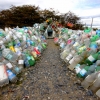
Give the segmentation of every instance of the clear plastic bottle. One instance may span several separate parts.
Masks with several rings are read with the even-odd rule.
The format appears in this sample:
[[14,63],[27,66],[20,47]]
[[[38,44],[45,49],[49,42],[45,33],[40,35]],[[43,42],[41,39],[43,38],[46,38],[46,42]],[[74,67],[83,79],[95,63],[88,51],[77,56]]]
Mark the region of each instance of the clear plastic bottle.
[[8,59],[9,61],[15,64],[17,64],[18,55],[9,49],[4,49],[2,52],[4,58]]
[[74,70],[77,75],[86,65],[84,63],[83,65],[78,64],[76,65]]
[[91,84],[92,86],[92,84],[96,79],[97,76],[99,72],[94,72],[96,73],[93,73],[89,75],[85,78],[81,84],[86,90]]
[[100,99],[100,88],[96,93],[96,94]]
[[21,70],[22,71],[24,67],[24,61],[22,56],[23,55],[19,56],[18,61],[18,66]]
[[84,59],[79,55],[77,55],[74,57],[69,61],[70,65],[67,67],[71,70],[73,70],[77,64],[78,64]]
[[92,90],[95,94],[97,90],[100,89],[100,73],[98,73],[98,74],[95,81],[93,83],[89,88],[91,90]]
[[67,64],[76,54],[76,51],[75,50],[71,50],[71,51],[68,55],[64,60]]
[[2,63],[0,63],[0,87],[5,86],[3,85],[9,84],[8,74],[7,74],[6,70],[6,66]]
[[17,78],[15,74],[10,70],[9,69],[7,71],[9,80],[11,80],[9,81],[13,83],[17,82]]
[[96,66],[100,66],[100,60],[97,60],[96,62]]
[[12,69],[13,67],[13,66],[11,62],[5,59],[4,58],[3,63],[6,65],[7,69]]
[[64,60],[69,53],[70,51],[70,49],[65,49],[64,51],[60,53],[61,60],[62,58]]

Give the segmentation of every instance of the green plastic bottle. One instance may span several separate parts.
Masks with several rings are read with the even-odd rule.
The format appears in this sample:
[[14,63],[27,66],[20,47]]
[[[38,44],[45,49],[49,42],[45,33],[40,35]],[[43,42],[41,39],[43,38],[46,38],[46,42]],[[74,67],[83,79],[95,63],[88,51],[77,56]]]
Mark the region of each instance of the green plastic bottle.
[[78,77],[83,78],[84,78],[90,66],[85,66],[77,75]]
[[93,36],[90,38],[91,43],[92,42],[94,42],[99,39],[99,36],[97,35]]
[[87,58],[85,62],[87,65],[92,65],[97,59],[98,61],[98,58],[100,54],[100,52],[98,52],[93,54],[92,54]]
[[98,66],[94,69],[97,71],[100,71],[100,66]]
[[35,59],[33,58],[34,57],[28,54],[26,54],[28,62],[29,62],[30,66],[33,66],[35,63]]

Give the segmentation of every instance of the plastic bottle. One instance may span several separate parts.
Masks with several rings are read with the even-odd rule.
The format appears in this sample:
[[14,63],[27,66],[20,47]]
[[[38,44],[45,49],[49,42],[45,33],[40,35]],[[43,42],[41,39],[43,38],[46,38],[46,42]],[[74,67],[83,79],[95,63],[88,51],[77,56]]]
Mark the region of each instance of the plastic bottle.
[[90,74],[95,72],[95,68],[97,67],[94,63],[92,66],[91,64],[86,74],[84,75],[86,76]]
[[37,59],[38,56],[36,52],[35,51],[31,51],[31,55],[35,58],[33,59]]
[[9,60],[4,59],[3,62],[6,66],[8,70],[9,69],[12,70],[13,66],[11,63],[12,62],[7,61]]
[[80,70],[80,72],[76,75],[81,78],[87,77],[86,76],[86,74],[90,66],[85,66],[84,68]]
[[13,64],[12,72],[17,75],[17,74],[21,73],[22,69],[17,65],[19,64],[14,65],[16,64]]
[[83,59],[80,55],[76,55],[76,56],[72,58],[69,62],[70,65],[67,67],[71,70],[73,70],[77,64],[79,64]]
[[26,57],[24,58],[25,60],[24,59],[25,67],[29,67],[34,65],[35,63],[35,59],[33,58],[34,57],[28,54],[25,54]]
[[77,74],[87,65],[83,64],[83,65],[77,64],[74,69],[76,74]]
[[84,43],[86,47],[89,47],[90,43],[90,39],[88,38],[86,39],[84,39]]
[[93,83],[89,88],[91,90],[95,93],[99,88],[100,90],[100,73],[99,73],[96,78],[96,79]]
[[22,55],[20,57],[19,55],[18,62],[18,66],[21,70],[22,71],[23,70],[24,62]]
[[6,66],[2,63],[0,63],[0,87],[5,86],[3,85],[9,84],[8,74],[7,74],[6,70]]
[[87,58],[85,62],[86,62],[86,64],[90,65],[94,63],[98,58],[98,57],[100,54],[99,55],[100,52],[98,52],[93,54],[92,54]]
[[96,94],[100,99],[100,88],[96,93]]
[[9,80],[11,80],[9,81],[13,83],[17,82],[17,78],[15,74],[10,70],[9,69],[7,71]]
[[96,66],[100,66],[100,60],[97,60],[96,62]]
[[81,85],[86,89],[91,85],[93,85],[91,84],[95,81],[97,76],[99,72],[94,72],[96,73],[93,73],[89,75],[82,81]]
[[42,55],[41,54],[37,48],[35,46],[33,50],[37,53],[38,56]]
[[76,54],[76,51],[75,50],[71,50],[71,51],[68,55],[64,60],[67,64]]
[[64,60],[69,53],[70,51],[70,49],[65,49],[64,51],[60,53],[60,58]]
[[96,42],[92,42],[90,45],[91,50],[95,51],[96,52],[97,52],[98,46]]
[[4,49],[2,52],[4,58],[8,59],[9,61],[15,64],[17,64],[18,55],[10,50],[11,49]]

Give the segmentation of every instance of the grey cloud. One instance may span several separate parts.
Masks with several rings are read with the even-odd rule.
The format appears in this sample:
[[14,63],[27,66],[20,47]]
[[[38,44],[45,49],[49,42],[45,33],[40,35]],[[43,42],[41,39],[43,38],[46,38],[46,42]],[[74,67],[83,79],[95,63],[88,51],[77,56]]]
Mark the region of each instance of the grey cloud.
[[0,1],[0,10],[7,9],[9,9],[13,4],[15,6],[23,4],[22,1],[12,1],[8,0],[10,1],[4,1],[6,2]]

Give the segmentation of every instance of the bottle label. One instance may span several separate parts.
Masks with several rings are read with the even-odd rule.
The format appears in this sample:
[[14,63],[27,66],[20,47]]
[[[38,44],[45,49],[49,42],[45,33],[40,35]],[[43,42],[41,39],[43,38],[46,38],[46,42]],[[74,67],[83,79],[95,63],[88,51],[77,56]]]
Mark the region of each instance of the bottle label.
[[67,61],[68,59],[68,61],[73,57],[70,53],[66,58]]
[[7,70],[8,75],[9,79],[10,80],[11,80],[15,77],[17,76],[10,70]]
[[12,68],[13,67],[11,63],[7,63],[6,65],[8,68]]
[[83,68],[80,72],[80,73],[83,77],[85,75],[87,71],[84,69]]
[[19,57],[21,55],[21,51],[17,51],[16,53]]
[[75,68],[75,70],[77,74],[81,71],[80,66],[80,64],[77,64]]
[[12,57],[11,53],[10,55],[9,53],[6,57],[7,59],[11,59]]
[[24,64],[24,60],[20,60],[19,59],[18,64]]
[[96,60],[91,56],[88,57],[88,59],[92,62]]

